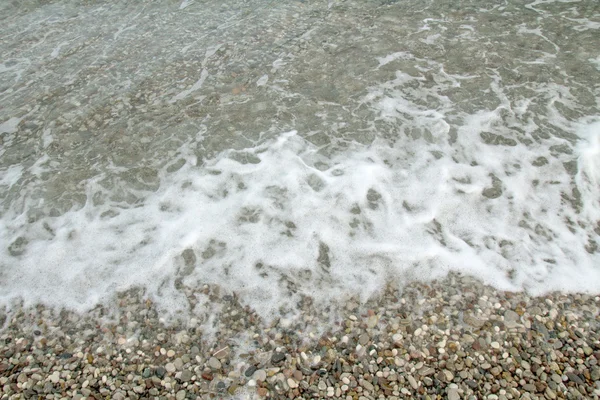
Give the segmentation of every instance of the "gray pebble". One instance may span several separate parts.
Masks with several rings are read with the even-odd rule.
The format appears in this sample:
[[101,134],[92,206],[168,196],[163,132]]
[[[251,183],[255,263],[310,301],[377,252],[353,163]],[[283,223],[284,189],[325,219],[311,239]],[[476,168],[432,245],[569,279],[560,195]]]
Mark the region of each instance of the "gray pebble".
[[286,359],[285,354],[278,352],[274,352],[271,358],[271,362],[274,364],[277,364],[282,362]]
[[215,357],[211,357],[208,361],[208,366],[213,369],[216,370],[220,369],[221,367],[222,366],[220,361]]
[[158,367],[157,369],[156,367],[155,374],[156,376],[161,379],[166,375],[166,369],[162,367]]
[[244,373],[246,377],[251,377],[257,369],[256,366],[252,365],[246,369],[245,373]]
[[187,370],[183,370],[181,374],[180,379],[182,382],[186,382],[190,381],[193,375],[191,371]]

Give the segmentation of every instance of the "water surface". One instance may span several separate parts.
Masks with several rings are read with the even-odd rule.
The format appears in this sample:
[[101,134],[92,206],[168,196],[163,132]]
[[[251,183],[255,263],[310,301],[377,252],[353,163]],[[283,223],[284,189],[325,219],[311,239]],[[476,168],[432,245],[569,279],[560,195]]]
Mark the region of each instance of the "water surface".
[[3,2],[0,9],[0,300],[6,305],[15,300],[85,310],[125,289],[140,285],[165,311],[190,311],[184,291],[206,283],[219,284],[265,314],[308,294],[323,302],[358,293],[368,297],[388,283],[440,277],[452,270],[472,274],[501,289],[528,290],[535,294],[555,290],[600,292],[600,4],[596,1],[417,1],[401,0],[355,1],[106,1]]

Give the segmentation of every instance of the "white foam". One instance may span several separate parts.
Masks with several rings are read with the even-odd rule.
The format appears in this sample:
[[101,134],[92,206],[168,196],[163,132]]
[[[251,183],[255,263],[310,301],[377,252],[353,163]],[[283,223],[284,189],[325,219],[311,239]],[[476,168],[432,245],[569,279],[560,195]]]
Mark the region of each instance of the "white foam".
[[[90,200],[84,208],[37,224],[28,225],[21,214],[3,218],[0,231],[3,243],[12,244],[19,235],[27,238],[28,244],[22,255],[14,256],[3,246],[4,277],[0,296],[4,303],[15,297],[84,310],[108,298],[113,292],[137,285],[143,285],[165,311],[173,312],[186,310],[185,297],[174,288],[174,278],[182,275],[186,284],[216,283],[239,293],[242,300],[266,316],[294,300],[293,292],[310,294],[320,302],[359,292],[365,297],[380,289],[387,281],[437,277],[454,270],[473,274],[500,288],[514,290],[526,288],[538,293],[554,289],[600,291],[599,256],[585,252],[587,230],[574,225],[572,233],[564,224],[565,217],[581,220],[581,216],[565,207],[560,193],[568,184],[568,175],[552,162],[546,167],[556,185],[542,178],[539,190],[531,187],[530,180],[541,175],[527,166],[506,172],[511,163],[531,159],[532,151],[522,146],[491,149],[478,135],[493,126],[498,110],[467,116],[458,134],[456,147],[474,157],[478,165],[454,160],[468,154],[436,157],[419,141],[400,142],[393,146],[381,140],[370,146],[352,145],[347,151],[329,159],[319,155],[318,149],[292,131],[244,152],[261,162],[243,164],[234,160],[240,152],[226,151],[199,168],[190,161],[175,174],[165,177],[159,190],[147,198],[142,207],[124,209],[111,219],[102,215],[110,206],[94,206]],[[598,219],[599,121],[580,125],[579,172],[577,179],[586,218]],[[422,128],[447,133],[443,113],[420,110]],[[492,184],[489,174],[494,173],[503,180],[505,196],[489,200],[484,199],[481,192]],[[382,100],[383,114],[416,110],[403,100]],[[548,240],[519,225],[525,213],[553,238]],[[198,259],[194,270],[183,276],[182,251],[192,249]],[[100,189],[100,175],[87,183],[89,199]],[[19,171],[4,174],[3,181],[13,182]],[[435,139],[431,146],[442,148],[447,145]],[[511,280],[506,273],[516,268],[516,277]]]
[[17,131],[17,127],[22,120],[24,118],[11,117],[6,121],[1,124],[0,125],[0,134],[10,133],[14,133]]
[[593,122],[588,125],[584,125],[579,132],[583,139],[578,145],[577,150],[579,155],[578,160],[578,171],[576,177],[577,184],[580,191],[587,201],[583,203],[583,212],[590,221],[600,221],[600,122]]
[[259,86],[264,86],[268,82],[269,76],[266,74],[264,74],[257,80],[256,85]]
[[18,182],[18,180],[22,177],[23,171],[23,167],[19,165],[13,165],[8,168],[4,170],[0,171],[0,186],[5,186],[4,190],[8,189],[13,185]]
[[573,29],[579,32],[581,32],[589,30],[596,30],[600,29],[600,22],[594,21],[592,21],[587,18],[578,18],[580,19],[572,18],[565,18],[571,21],[580,23],[580,25],[576,26],[573,27]]
[[169,102],[174,103],[185,98],[202,87],[206,79],[209,75],[207,70],[203,69],[201,72],[200,77],[190,88],[182,91],[173,97]]
[[192,0],[183,0],[179,7],[180,10],[184,9],[193,4],[195,2]]
[[395,52],[397,53],[390,54],[384,57],[382,57],[378,58],[379,63],[379,67],[383,66],[389,63],[399,59],[410,59],[414,57],[409,53],[405,52]]

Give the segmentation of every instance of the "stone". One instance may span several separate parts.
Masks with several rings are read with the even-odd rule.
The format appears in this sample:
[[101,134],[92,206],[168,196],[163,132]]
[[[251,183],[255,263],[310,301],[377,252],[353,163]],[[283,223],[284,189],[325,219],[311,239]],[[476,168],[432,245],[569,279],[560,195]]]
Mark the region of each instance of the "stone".
[[460,400],[460,396],[458,392],[458,389],[454,388],[449,388],[447,391],[447,399],[450,400]]
[[362,380],[361,382],[361,386],[366,390],[370,392],[371,392],[374,390],[374,386],[367,380]]
[[585,383],[578,375],[568,372],[570,373],[566,373],[566,375],[570,381],[571,381],[577,384],[584,385],[585,385]]
[[257,367],[253,365],[252,365],[248,367],[244,373],[245,376],[247,377],[251,377],[257,369]]
[[359,343],[363,346],[365,346],[369,341],[369,335],[365,333],[363,333],[359,338]]
[[172,363],[167,363],[165,366],[166,371],[170,373],[172,373],[176,371],[176,368],[174,364]]
[[176,358],[173,363],[176,369],[178,370],[182,369],[183,365],[183,360],[180,358]]
[[507,310],[504,314],[504,323],[507,328],[513,328],[517,326],[520,319],[520,317],[515,311],[511,310]]
[[220,349],[213,354],[213,356],[222,361],[223,360],[227,358],[228,358],[231,353],[231,350],[229,346],[227,346],[225,347]]
[[545,392],[544,394],[547,399],[549,399],[553,400],[557,398],[557,396],[555,392],[553,390],[548,387],[547,387]]
[[535,393],[537,389],[536,388],[534,384],[528,383],[524,385],[523,384],[523,389],[531,393]]
[[284,353],[278,352],[274,352],[271,358],[271,362],[274,364],[278,364],[284,361],[285,359],[286,358]]
[[55,384],[59,382],[60,378],[60,373],[58,371],[54,371],[50,376],[49,378],[51,381],[51,382]]
[[208,365],[211,369],[216,370],[220,369],[222,365],[220,361],[215,357],[211,357],[208,361]]
[[256,370],[253,375],[253,379],[257,381],[265,381],[267,378],[267,374],[265,370],[261,369],[257,370]]
[[376,315],[370,315],[367,320],[367,327],[372,329],[373,328],[376,326],[379,320],[379,317]]
[[418,388],[418,384],[414,377],[412,375],[408,375],[407,378],[408,381],[411,387],[415,390],[419,389]]
[[465,380],[465,382],[471,389],[475,389],[478,388],[478,384],[475,380],[469,379],[467,380]]
[[190,381],[193,375],[191,371],[187,370],[183,370],[181,374],[180,379],[182,382],[186,382]]
[[476,328],[480,328],[484,325],[486,321],[482,318],[476,317],[471,314],[465,314],[464,317],[464,321],[469,325]]
[[165,376],[167,372],[165,368],[161,367],[157,367],[155,371],[155,375],[160,379],[161,379]]
[[454,374],[448,370],[444,370],[443,373],[445,378],[447,382],[451,382],[454,378]]

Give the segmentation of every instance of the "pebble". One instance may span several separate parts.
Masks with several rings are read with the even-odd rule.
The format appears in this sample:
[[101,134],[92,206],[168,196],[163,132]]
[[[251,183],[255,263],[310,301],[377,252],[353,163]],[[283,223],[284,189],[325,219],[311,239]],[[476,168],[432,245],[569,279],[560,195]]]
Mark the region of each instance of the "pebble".
[[365,333],[363,333],[360,337],[359,339],[359,343],[364,346],[369,342],[369,335]]
[[573,373],[566,373],[567,378],[571,381],[578,384],[583,385],[586,383],[577,375]]
[[154,374],[160,379],[165,378],[163,377],[167,374],[167,370],[163,367],[158,367],[154,370]]
[[445,376],[445,378],[447,382],[451,382],[454,378],[454,377],[453,373],[448,370],[444,370],[443,372]]
[[449,400],[460,400],[460,396],[457,388],[449,388],[447,392],[448,397],[446,398]]
[[288,378],[287,381],[288,386],[292,389],[294,389],[298,387],[298,383],[293,379],[292,378]]
[[411,387],[415,390],[419,389],[418,388],[418,384],[414,377],[412,375],[408,375],[407,378],[408,381]]
[[245,376],[247,377],[251,377],[257,369],[256,366],[252,365],[248,367],[244,373]]
[[[314,398],[317,393],[319,398],[366,399],[430,396],[452,399],[474,399],[480,393],[486,393],[486,399],[506,400],[518,398],[521,392],[524,399],[542,396],[551,400],[558,399],[565,387],[575,397],[589,397],[586,382],[600,381],[600,369],[594,349],[600,338],[585,321],[583,310],[570,303],[569,313],[580,315],[564,326],[544,318],[545,303],[537,310],[529,305],[522,315],[533,315],[535,330],[529,343],[524,325],[515,323],[515,328],[508,328],[507,321],[520,319],[507,311],[499,318],[496,313],[511,302],[496,295],[477,296],[479,308],[471,315],[485,323],[478,328],[464,325],[453,313],[422,310],[432,323],[428,326],[407,311],[398,319],[397,312],[371,306],[366,312],[360,311],[361,321],[377,315],[377,322],[372,328],[360,322],[320,336],[309,332],[315,343],[306,340],[307,335],[293,336],[295,331],[276,328],[255,329],[258,348],[247,355],[233,346],[203,347],[188,345],[202,342],[192,330],[162,336],[147,334],[143,340],[132,339],[126,348],[117,346],[114,338],[83,346],[84,340],[73,340],[71,345],[65,338],[52,343],[55,354],[46,350],[36,353],[36,357],[52,354],[52,361],[65,364],[50,372],[46,380],[34,364],[13,373],[15,362],[30,345],[24,335],[0,333],[0,342],[6,345],[0,352],[0,388],[11,390],[10,382],[16,382],[24,390],[35,387],[45,393],[53,393],[55,383],[78,389],[74,398],[88,397],[92,392],[123,399],[146,392],[153,398],[168,393],[172,399],[208,398],[210,393],[221,393],[233,396],[246,386],[264,398]],[[442,293],[440,301],[468,301],[458,292],[452,297]],[[437,297],[428,298],[420,307],[436,307]],[[537,304],[535,299],[525,297],[522,301],[510,300],[517,304]],[[455,284],[436,288],[438,294],[453,289]],[[118,326],[120,337],[137,337]],[[469,290],[486,291],[476,284],[469,284]],[[586,315],[599,310],[591,302]],[[544,325],[551,339],[546,340],[540,324]],[[403,303],[409,311],[414,305],[409,299]],[[239,355],[235,362],[228,359],[233,352]],[[94,349],[92,358],[83,348]],[[153,357],[158,357],[156,363],[146,364]],[[558,321],[565,317],[559,309]],[[113,366],[122,363],[121,371]],[[113,394],[106,390],[115,387]]]
[[172,373],[176,371],[176,368],[174,364],[172,363],[167,363],[165,366],[166,371],[170,373]]
[[60,379],[60,373],[58,371],[54,371],[49,377],[50,381],[56,384]]
[[274,364],[278,364],[284,361],[285,359],[285,354],[278,352],[274,352],[271,358],[271,362]]
[[257,370],[256,370],[253,375],[253,379],[254,379],[261,382],[266,381],[267,377],[267,374],[265,370],[261,369]]
[[520,318],[518,314],[515,311],[511,310],[506,310],[504,314],[504,323],[507,328],[513,328],[517,326]]
[[176,358],[173,363],[176,369],[179,370],[183,367],[183,360],[180,358]]
[[361,382],[361,386],[366,390],[370,392],[374,390],[374,386],[367,380],[364,380]]
[[220,361],[215,357],[211,357],[208,361],[208,366],[214,370],[218,370],[220,369],[222,365]]
[[190,381],[193,375],[191,371],[187,370],[183,370],[181,374],[180,379],[182,382],[186,382]]

